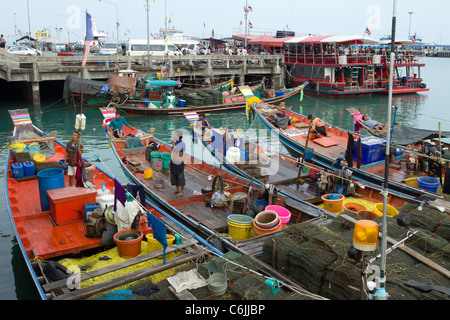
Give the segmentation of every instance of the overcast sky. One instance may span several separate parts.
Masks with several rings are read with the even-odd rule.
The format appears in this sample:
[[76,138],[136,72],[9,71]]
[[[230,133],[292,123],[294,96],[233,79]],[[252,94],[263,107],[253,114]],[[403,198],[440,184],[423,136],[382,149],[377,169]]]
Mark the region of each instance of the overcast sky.
[[[334,34],[363,35],[367,25],[372,33],[371,37],[377,39],[391,33],[391,27],[393,8],[393,0],[312,0],[308,1],[298,0],[247,0],[248,5],[254,10],[247,15],[254,28],[249,33],[264,31],[274,34],[276,30],[288,30],[295,31],[297,35],[306,34]],[[70,41],[80,40],[84,38],[85,28],[85,14],[86,10],[95,18],[98,31],[104,31],[115,38],[116,26],[116,8],[118,9],[119,33],[121,38],[146,38],[147,26],[147,12],[144,6],[144,0],[108,0],[109,3],[92,0],[29,0],[29,6],[31,31],[34,36],[35,31],[45,29],[50,30],[52,36],[57,36],[56,28],[62,28],[61,35],[66,40],[70,35]],[[165,11],[172,27],[182,30],[187,36],[210,37],[212,29],[217,38],[230,36],[239,33],[244,34],[244,12],[245,0],[150,0],[149,13],[151,33],[157,33],[164,25]],[[450,44],[450,0],[397,0],[397,39],[404,39],[408,37],[410,17],[411,17],[411,35],[415,34],[425,42],[433,42],[443,44]],[[14,36],[14,19],[18,28],[23,34],[28,32],[27,0],[2,1],[0,29],[10,43]],[[408,12],[414,12],[411,16]]]

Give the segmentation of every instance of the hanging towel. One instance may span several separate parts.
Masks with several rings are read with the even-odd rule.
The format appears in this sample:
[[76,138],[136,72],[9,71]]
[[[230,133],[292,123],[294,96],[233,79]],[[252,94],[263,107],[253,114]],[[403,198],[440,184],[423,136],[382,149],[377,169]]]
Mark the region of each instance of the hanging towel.
[[148,227],[151,227],[153,231],[153,238],[157,240],[163,247],[163,264],[165,264],[166,253],[166,249],[168,245],[167,241],[166,232],[166,228],[165,224],[152,214],[148,211],[147,212]]
[[114,202],[114,211],[118,210],[117,209],[116,202],[117,200],[121,202],[121,203],[125,208],[125,203],[127,199],[126,195],[126,191],[122,185],[114,178],[114,197],[115,195]]
[[[77,149],[76,160],[76,174],[75,172],[76,187],[84,187],[84,185],[83,181],[87,181],[87,177],[85,169],[84,162],[82,159],[80,152]],[[85,178],[86,175],[86,180]]]
[[357,168],[359,169],[361,166],[362,150],[361,139],[359,136],[357,143],[358,152],[357,155]]
[[347,163],[350,168],[353,167],[353,157],[355,150],[355,145],[353,135],[350,133],[348,133],[348,139],[347,148],[345,154],[345,159]]
[[142,204],[142,205],[144,209],[146,205],[145,200],[145,190],[143,186],[141,185],[137,185],[127,184],[127,188],[128,192],[130,192],[132,196],[136,199],[138,194],[139,194],[140,203]]

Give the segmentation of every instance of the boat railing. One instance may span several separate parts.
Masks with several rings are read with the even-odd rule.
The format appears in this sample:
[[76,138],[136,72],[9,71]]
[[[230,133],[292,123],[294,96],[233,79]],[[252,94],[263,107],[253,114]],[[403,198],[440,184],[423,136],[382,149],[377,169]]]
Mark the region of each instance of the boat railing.
[[[355,65],[357,64],[361,65],[368,64],[377,64],[390,65],[390,59],[389,55],[385,54],[354,53],[346,54],[338,54],[334,53],[330,54],[311,54],[291,53],[289,52],[285,54],[285,63],[291,64],[332,65],[346,65],[351,64]],[[398,53],[396,57],[395,64],[398,65],[419,65],[419,62],[414,55]]]

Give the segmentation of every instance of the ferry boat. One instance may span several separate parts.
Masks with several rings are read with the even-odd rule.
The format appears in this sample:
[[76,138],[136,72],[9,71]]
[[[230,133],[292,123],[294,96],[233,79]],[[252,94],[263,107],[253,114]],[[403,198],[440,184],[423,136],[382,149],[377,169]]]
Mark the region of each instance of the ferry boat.
[[[321,35],[317,36],[301,36],[288,39],[284,42],[285,46],[285,62],[290,78],[290,82],[296,85],[309,82],[305,89],[305,93],[327,96],[346,96],[370,94],[388,94],[388,79],[390,64],[389,54],[385,44],[369,37],[345,35]],[[395,74],[394,81],[393,94],[399,94],[425,92],[429,90],[421,77],[421,69],[426,63],[419,62],[415,56],[406,51],[399,50],[395,61],[394,70]],[[405,42],[396,42],[396,45],[405,45]]]

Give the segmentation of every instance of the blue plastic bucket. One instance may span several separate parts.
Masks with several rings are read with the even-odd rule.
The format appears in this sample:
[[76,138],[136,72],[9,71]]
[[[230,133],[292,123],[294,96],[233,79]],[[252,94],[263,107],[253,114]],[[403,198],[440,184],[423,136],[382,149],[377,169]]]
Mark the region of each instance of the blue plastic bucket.
[[50,206],[49,199],[47,193],[48,190],[63,188],[65,187],[64,174],[63,169],[57,168],[51,168],[42,170],[37,173],[38,179],[41,208],[42,211],[46,211],[50,210]]
[[419,177],[417,181],[419,186],[419,188],[432,192],[436,193],[438,188],[440,184],[439,180],[437,178],[426,176],[421,176],[423,177]]
[[185,107],[186,105],[186,101],[182,99],[179,99],[178,102],[179,107]]

